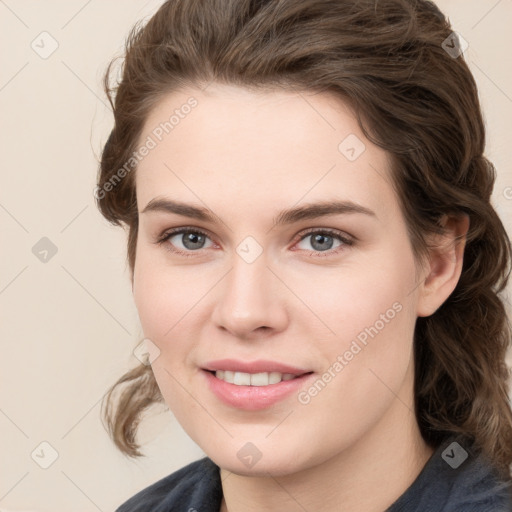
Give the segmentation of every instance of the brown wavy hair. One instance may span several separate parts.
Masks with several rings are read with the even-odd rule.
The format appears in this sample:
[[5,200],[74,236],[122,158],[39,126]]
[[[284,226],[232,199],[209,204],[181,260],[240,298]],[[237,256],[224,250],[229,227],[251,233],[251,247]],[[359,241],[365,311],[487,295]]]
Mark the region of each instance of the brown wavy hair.
[[[272,88],[334,93],[351,106],[366,137],[391,155],[393,184],[399,196],[415,257],[422,258],[428,253],[427,235],[442,232],[438,220],[444,215],[468,214],[470,222],[460,280],[452,294],[432,316],[417,319],[414,336],[416,416],[423,438],[433,448],[453,433],[463,434],[485,453],[508,480],[512,461],[512,414],[508,394],[509,372],[504,359],[511,340],[511,328],[501,296],[510,274],[511,244],[503,225],[490,203],[496,169],[484,155],[485,130],[475,81],[453,36],[450,23],[432,2],[423,0],[172,0],[165,2],[146,24],[136,23],[127,38],[121,80],[111,85],[113,59],[104,75],[104,87],[114,113],[115,125],[102,152],[96,196],[98,207],[108,222],[128,228],[128,262],[133,276],[138,225],[134,175],[136,164],[119,174],[136,149],[141,130],[150,111],[163,96],[184,86],[203,86],[213,81],[255,89]],[[105,396],[103,414],[110,436],[121,451],[131,457],[141,456],[135,437],[142,412],[163,399],[149,366],[139,364],[113,384]]]

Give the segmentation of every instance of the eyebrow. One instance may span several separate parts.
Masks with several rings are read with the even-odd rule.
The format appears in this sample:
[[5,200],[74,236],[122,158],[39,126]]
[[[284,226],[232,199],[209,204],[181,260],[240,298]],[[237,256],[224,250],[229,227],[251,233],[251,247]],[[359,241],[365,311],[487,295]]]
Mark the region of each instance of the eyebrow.
[[[362,214],[377,218],[375,212],[368,208],[348,200],[336,200],[306,204],[281,211],[274,219],[274,226],[287,225],[304,220],[313,219],[323,216],[345,214]],[[170,213],[192,218],[206,222],[215,223],[219,218],[209,209],[173,200],[156,197],[148,202],[141,214],[149,212],[161,212]]]

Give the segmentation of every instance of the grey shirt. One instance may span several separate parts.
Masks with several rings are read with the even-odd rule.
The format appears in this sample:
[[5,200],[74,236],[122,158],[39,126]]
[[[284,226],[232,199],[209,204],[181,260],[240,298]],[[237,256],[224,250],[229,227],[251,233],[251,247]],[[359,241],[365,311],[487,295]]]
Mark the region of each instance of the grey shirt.
[[[500,480],[494,468],[480,455],[473,453],[470,446],[459,437],[452,437],[438,447],[415,480],[409,487],[385,512],[512,512],[512,482]],[[139,492],[118,508],[116,512],[219,512],[223,494],[220,478],[220,469],[210,458],[206,457],[186,466],[160,480]]]

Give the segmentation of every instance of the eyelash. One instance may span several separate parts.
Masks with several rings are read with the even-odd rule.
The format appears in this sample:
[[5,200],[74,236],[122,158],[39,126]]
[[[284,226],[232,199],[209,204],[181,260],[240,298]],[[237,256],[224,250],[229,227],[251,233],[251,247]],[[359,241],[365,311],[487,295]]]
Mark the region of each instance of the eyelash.
[[[296,243],[300,242],[308,236],[318,234],[329,235],[344,243],[336,249],[332,249],[325,251],[308,251],[310,256],[317,257],[326,257],[336,255],[344,249],[344,246],[351,246],[354,244],[354,240],[346,236],[340,231],[328,228],[322,229],[313,228],[300,234]],[[198,228],[186,227],[178,228],[166,232],[157,239],[155,243],[162,246],[172,237],[179,234],[188,233],[200,234],[208,238],[211,238],[207,233]],[[171,247],[171,244],[167,244],[166,250],[185,257],[195,257],[195,253],[201,251],[184,251]]]

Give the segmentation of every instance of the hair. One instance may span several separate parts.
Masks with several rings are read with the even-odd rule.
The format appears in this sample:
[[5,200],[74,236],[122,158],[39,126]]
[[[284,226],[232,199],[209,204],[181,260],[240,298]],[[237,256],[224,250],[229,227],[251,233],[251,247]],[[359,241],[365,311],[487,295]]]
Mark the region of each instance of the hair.
[[[506,480],[511,478],[512,448],[512,412],[508,396],[509,372],[505,360],[512,333],[502,297],[511,269],[511,244],[505,229],[490,201],[496,175],[494,165],[484,156],[485,130],[476,84],[463,55],[451,55],[445,50],[447,40],[456,51],[461,49],[448,20],[431,1],[420,0],[167,0],[145,25],[137,23],[127,37],[121,80],[111,85],[113,58],[104,74],[104,87],[114,113],[114,126],[101,157],[96,198],[101,213],[111,223],[128,228],[128,260],[132,277],[135,263],[138,223],[133,156],[146,118],[162,97],[181,88],[216,82],[254,89],[278,89],[333,93],[353,109],[365,137],[389,153],[392,179],[405,220],[414,256],[419,260],[427,255],[429,235],[442,233],[441,217],[467,215],[470,221],[461,275],[454,291],[432,316],[417,318],[414,335],[415,411],[422,437],[434,448],[450,435],[462,434],[487,455]],[[150,366],[139,364],[114,383],[105,396],[103,416],[115,445],[127,456],[141,457],[135,435],[144,409],[163,400]],[[121,180],[118,173],[129,161],[131,165]],[[119,399],[112,394],[121,387]]]

